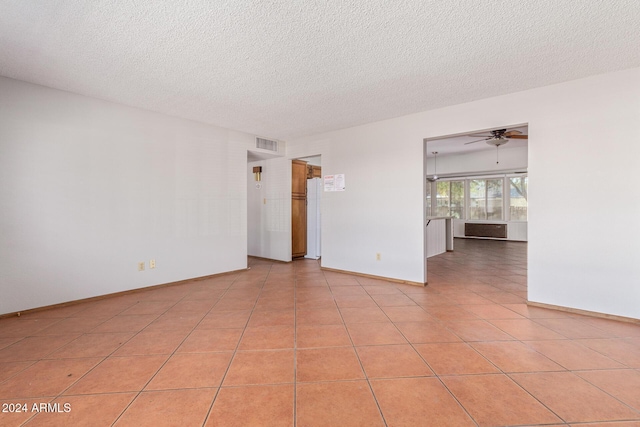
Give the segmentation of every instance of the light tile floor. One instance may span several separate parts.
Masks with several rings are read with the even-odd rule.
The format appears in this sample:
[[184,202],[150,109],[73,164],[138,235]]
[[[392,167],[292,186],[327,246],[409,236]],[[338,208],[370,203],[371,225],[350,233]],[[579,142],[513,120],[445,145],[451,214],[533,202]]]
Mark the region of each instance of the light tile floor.
[[[422,288],[321,270],[317,261],[300,260],[287,264],[251,259],[248,271],[0,320],[0,426],[271,426],[479,426],[554,425],[640,427],[640,326],[526,306],[526,244],[456,239],[456,251],[429,259],[429,286]],[[50,404],[62,412],[35,412],[33,405]]]

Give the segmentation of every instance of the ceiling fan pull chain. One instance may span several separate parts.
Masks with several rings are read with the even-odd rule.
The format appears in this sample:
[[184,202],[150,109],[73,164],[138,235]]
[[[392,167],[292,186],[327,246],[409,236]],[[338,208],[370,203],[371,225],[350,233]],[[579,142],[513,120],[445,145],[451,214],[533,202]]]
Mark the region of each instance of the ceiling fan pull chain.
[[499,146],[496,146],[496,164],[499,164]]

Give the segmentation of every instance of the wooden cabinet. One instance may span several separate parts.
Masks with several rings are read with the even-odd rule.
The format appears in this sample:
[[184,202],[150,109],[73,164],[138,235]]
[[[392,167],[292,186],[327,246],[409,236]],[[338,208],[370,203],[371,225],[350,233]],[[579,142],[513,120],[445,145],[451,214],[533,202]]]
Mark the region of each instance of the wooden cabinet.
[[307,196],[306,192],[307,174],[307,162],[293,159],[292,164],[292,256],[293,258],[305,256],[307,252]]
[[307,179],[317,178],[321,178],[321,166],[309,165],[307,167]]

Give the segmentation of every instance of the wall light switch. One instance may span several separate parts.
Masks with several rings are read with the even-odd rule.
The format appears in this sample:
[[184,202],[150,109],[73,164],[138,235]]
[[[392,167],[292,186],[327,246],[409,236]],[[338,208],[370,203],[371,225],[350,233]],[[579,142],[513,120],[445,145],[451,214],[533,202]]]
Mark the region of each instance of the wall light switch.
[[154,269],[156,267],[156,263],[155,259],[151,259],[149,263],[149,267],[150,269]]
[[145,263],[143,262],[139,262],[138,265],[138,271],[144,271],[145,269]]

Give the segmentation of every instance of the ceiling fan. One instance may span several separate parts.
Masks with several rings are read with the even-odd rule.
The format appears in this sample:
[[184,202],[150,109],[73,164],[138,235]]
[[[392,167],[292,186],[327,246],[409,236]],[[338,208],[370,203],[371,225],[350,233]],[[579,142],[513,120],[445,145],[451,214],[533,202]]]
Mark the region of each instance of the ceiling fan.
[[465,143],[464,145],[472,144],[477,142],[484,141],[488,144],[498,147],[507,143],[509,139],[528,139],[528,135],[523,135],[521,131],[515,130],[499,129],[490,131],[490,135],[468,135],[471,136],[482,136],[484,138],[473,141]]

